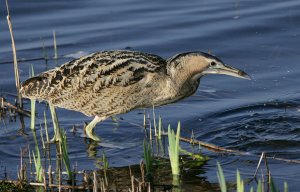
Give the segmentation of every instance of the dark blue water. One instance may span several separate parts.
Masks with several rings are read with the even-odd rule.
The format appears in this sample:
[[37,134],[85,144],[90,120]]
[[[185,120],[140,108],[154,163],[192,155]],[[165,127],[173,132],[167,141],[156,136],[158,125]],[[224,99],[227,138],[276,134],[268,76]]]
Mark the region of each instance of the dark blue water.
[[[210,50],[226,63],[244,70],[253,77],[251,81],[243,80],[225,76],[208,76],[202,79],[200,87],[195,95],[182,101],[156,109],[156,113],[161,115],[165,124],[171,124],[174,128],[178,121],[181,121],[183,129],[182,135],[189,137],[192,129],[197,139],[218,145],[257,154],[267,152],[272,156],[294,159],[300,159],[299,85],[300,81],[299,49],[300,39],[300,2],[296,0],[280,1],[220,1],[146,1],[128,0],[112,2],[103,2],[95,0],[81,1],[77,0],[35,1],[28,0],[10,2],[10,13],[13,24],[18,56],[19,59],[43,58],[43,43],[49,57],[53,57],[53,43],[52,30],[56,31],[59,57],[58,66],[78,56],[101,50],[120,49],[128,48],[156,54],[166,58],[181,52],[198,50],[203,51]],[[79,113],[60,109],[58,112],[61,125],[67,132],[72,163],[77,162],[81,169],[94,169],[98,157],[102,157],[102,151],[106,152],[111,166],[119,167],[139,163],[142,157],[143,129],[132,124],[143,124],[142,110],[118,116],[124,118],[116,124],[110,119],[98,125],[96,131],[102,137],[102,143],[96,147],[97,154],[88,154],[88,147],[84,142],[81,127],[84,121],[92,120]],[[19,148],[33,143],[31,136],[26,137],[16,134],[20,124],[3,120],[0,125],[0,168],[8,167],[11,175],[15,174],[19,160]],[[2,1],[0,8],[0,93],[10,99],[14,99],[6,93],[16,93],[13,72],[11,45],[6,19],[5,5]],[[244,178],[251,177],[258,162],[258,157],[230,156],[219,156],[214,153],[208,153],[212,158],[204,168],[204,174],[198,175],[213,183],[217,182],[216,171],[216,160],[222,163],[227,179],[233,181],[238,167]],[[299,184],[300,165],[270,160],[269,164],[273,176],[280,185],[286,180],[293,192]],[[20,75],[22,81],[29,77],[29,69],[33,64],[36,74],[58,65],[51,59],[46,67],[44,60],[20,62]],[[42,122],[45,104],[38,105],[38,121]],[[78,126],[78,131],[74,136],[70,131],[74,124]],[[24,107],[29,109],[30,105],[28,101]],[[29,118],[25,123],[29,128]],[[51,128],[50,135],[54,134]]]

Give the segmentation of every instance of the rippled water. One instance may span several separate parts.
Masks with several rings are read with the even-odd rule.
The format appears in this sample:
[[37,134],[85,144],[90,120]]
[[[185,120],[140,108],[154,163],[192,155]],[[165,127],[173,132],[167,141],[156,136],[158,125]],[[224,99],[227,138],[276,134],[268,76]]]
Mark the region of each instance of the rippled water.
[[[200,87],[195,95],[180,102],[159,108],[155,112],[163,117],[165,124],[170,124],[174,127],[179,119],[182,123],[184,136],[189,136],[192,129],[197,139],[218,145],[257,154],[263,152],[290,159],[299,159],[300,136],[299,101],[300,68],[299,64],[300,2],[296,0],[282,1],[194,1],[143,1],[131,0],[104,2],[93,0],[83,1],[75,0],[37,1],[28,0],[11,2],[10,7],[19,59],[31,59],[43,57],[42,45],[46,45],[46,51],[49,56],[53,56],[53,46],[52,30],[56,31],[60,58],[58,64],[66,62],[79,55],[83,55],[100,50],[119,49],[127,48],[157,54],[166,58],[180,52],[196,50],[206,51],[210,50],[226,63],[244,70],[252,76],[253,80],[248,81],[225,76],[209,76],[202,79]],[[139,110],[123,115],[118,124],[108,120],[98,125],[97,132],[102,138],[101,146],[94,146],[95,150],[91,150],[82,137],[81,122],[91,120],[80,113],[58,109],[60,123],[68,132],[71,161],[77,161],[80,168],[92,170],[104,150],[112,166],[119,167],[139,163],[142,157],[142,146],[144,131],[131,123],[143,124],[143,116]],[[0,170],[7,166],[11,175],[15,175],[19,159],[19,148],[33,142],[30,136],[26,137],[16,134],[20,124],[7,121],[0,124]],[[245,177],[252,177],[259,158],[252,156],[219,156],[214,153],[208,153],[213,158],[204,167],[204,173],[198,176],[212,183],[217,182],[215,165],[217,160],[222,162],[228,180],[233,180],[237,167]],[[5,18],[4,1],[0,7],[0,93],[12,101],[14,98],[7,93],[15,93],[12,60],[9,34]],[[291,191],[295,190],[299,182],[300,166],[271,160],[269,164],[273,175],[278,182],[288,181]],[[46,67],[44,60],[20,62],[21,81],[29,77],[29,67],[33,64],[36,74],[57,65],[52,59]],[[38,121],[42,122],[45,105],[41,102],[38,106]],[[78,131],[74,136],[70,131],[74,124],[79,126]],[[29,118],[25,122],[29,127]],[[29,109],[29,102],[24,106]]]

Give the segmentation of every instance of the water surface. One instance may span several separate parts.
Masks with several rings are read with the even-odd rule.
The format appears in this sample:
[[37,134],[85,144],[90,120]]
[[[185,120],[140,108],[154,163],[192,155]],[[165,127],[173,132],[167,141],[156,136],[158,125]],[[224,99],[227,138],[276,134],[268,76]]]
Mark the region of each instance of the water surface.
[[[129,48],[135,50],[157,54],[165,58],[184,51],[211,51],[226,63],[244,70],[253,77],[251,81],[243,80],[225,76],[208,76],[202,79],[200,87],[195,95],[177,103],[157,108],[156,113],[162,116],[165,125],[170,124],[174,127],[180,119],[183,129],[182,135],[189,137],[192,129],[197,139],[221,146],[244,151],[258,155],[262,152],[266,152],[271,156],[293,159],[299,159],[300,136],[299,101],[300,68],[299,64],[300,2],[296,0],[280,1],[248,1],[244,0],[226,1],[222,0],[214,1],[146,1],[128,0],[112,2],[103,2],[95,0],[82,1],[76,0],[37,1],[27,0],[10,2],[10,8],[19,59],[31,59],[43,57],[43,43],[49,58],[53,56],[53,45],[52,30],[56,31],[60,58],[57,63],[51,60],[47,64],[42,60],[20,62],[20,73],[22,81],[29,77],[29,67],[33,64],[36,74],[68,61],[79,55],[83,55],[97,51],[104,50]],[[80,169],[92,169],[96,166],[97,158],[102,156],[102,151],[106,152],[111,166],[120,167],[139,163],[142,157],[143,129],[132,124],[143,124],[143,110],[138,110],[119,116],[118,125],[109,119],[98,125],[96,131],[103,138],[100,145],[93,148],[97,153],[89,154],[88,146],[84,141],[81,127],[84,121],[92,120],[81,113],[59,109],[58,112],[61,125],[67,131],[71,161],[77,162]],[[29,119],[25,119],[29,136],[25,137],[17,134],[19,123],[6,120],[0,124],[0,169],[7,168],[10,175],[14,178],[19,162],[19,149],[27,144],[34,145],[29,130]],[[258,156],[225,156],[210,152],[206,152],[211,158],[203,168],[203,173],[198,176],[216,184],[216,161],[222,162],[227,180],[233,181],[238,167],[244,178],[251,177],[258,162]],[[0,93],[11,101],[15,98],[7,93],[16,93],[13,72],[10,38],[5,18],[4,2],[2,1],[0,21]],[[271,160],[269,166],[276,181],[280,184],[287,180],[291,191],[295,191],[299,183],[300,165]],[[42,122],[45,103],[40,103],[37,107],[39,122]],[[79,126],[76,135],[70,132],[74,125]],[[29,109],[30,103],[26,102],[24,107]],[[52,128],[50,134],[54,134]]]

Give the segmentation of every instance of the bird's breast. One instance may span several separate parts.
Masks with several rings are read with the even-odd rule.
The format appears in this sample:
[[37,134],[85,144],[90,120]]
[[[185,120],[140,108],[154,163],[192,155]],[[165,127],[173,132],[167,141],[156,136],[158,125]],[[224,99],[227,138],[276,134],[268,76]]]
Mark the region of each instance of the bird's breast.
[[154,93],[155,97],[153,97],[152,104],[156,106],[165,105],[171,103],[172,103],[178,100],[177,96],[178,94],[178,86],[175,85],[174,82],[168,79],[164,79],[163,81],[159,82],[154,90],[155,90]]

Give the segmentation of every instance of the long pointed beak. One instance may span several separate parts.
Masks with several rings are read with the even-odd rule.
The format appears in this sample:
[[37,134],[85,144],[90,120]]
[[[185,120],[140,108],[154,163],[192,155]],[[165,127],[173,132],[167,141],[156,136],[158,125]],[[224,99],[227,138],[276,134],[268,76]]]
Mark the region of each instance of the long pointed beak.
[[236,68],[226,65],[223,64],[223,65],[212,68],[209,68],[207,69],[202,73],[207,74],[222,74],[236,77],[246,79],[251,80],[251,77],[245,72]]
[[217,69],[217,73],[220,74],[222,74],[236,77],[246,79],[251,80],[251,77],[245,72],[236,68],[226,65],[221,66],[223,67]]

